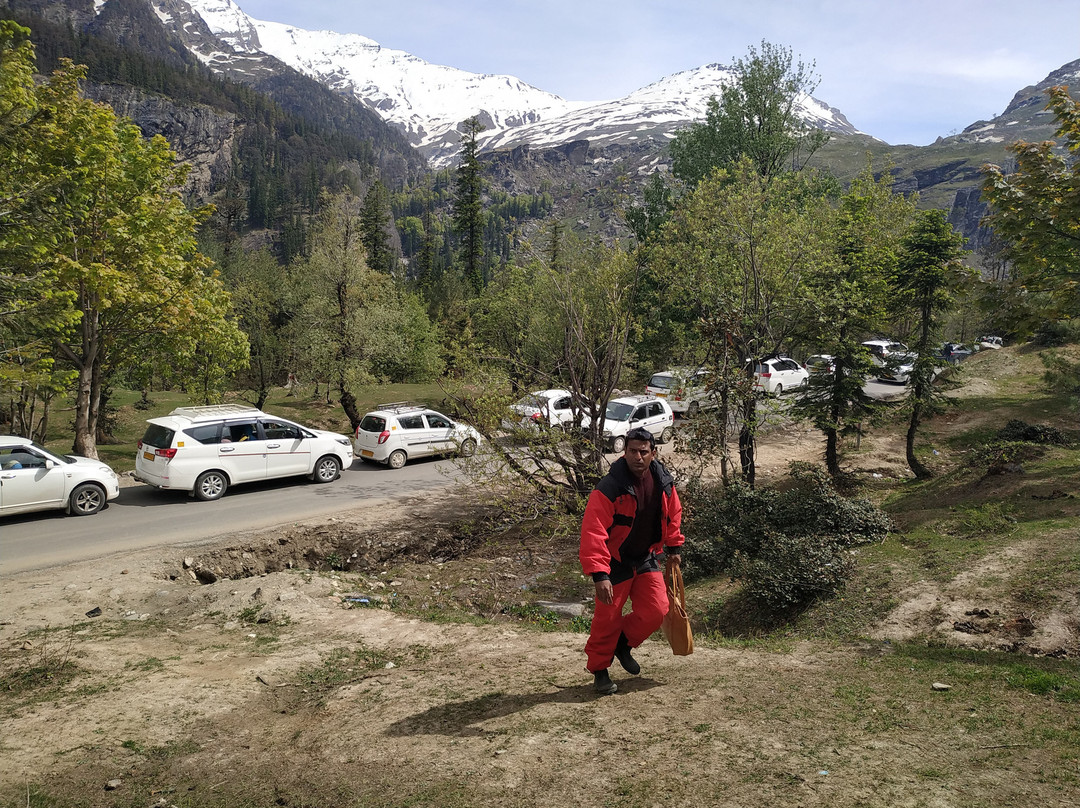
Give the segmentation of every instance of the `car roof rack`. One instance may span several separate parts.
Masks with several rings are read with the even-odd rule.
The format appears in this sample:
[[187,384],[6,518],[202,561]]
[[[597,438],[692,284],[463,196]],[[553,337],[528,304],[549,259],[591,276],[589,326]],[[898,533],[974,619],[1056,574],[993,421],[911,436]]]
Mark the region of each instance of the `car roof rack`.
[[205,417],[220,417],[234,415],[250,415],[261,414],[261,410],[250,405],[234,404],[216,404],[214,405],[200,405],[175,408],[169,415],[192,418]]
[[414,410],[422,410],[427,408],[414,402],[403,401],[401,402],[394,402],[376,405],[376,410],[393,412],[397,413]]

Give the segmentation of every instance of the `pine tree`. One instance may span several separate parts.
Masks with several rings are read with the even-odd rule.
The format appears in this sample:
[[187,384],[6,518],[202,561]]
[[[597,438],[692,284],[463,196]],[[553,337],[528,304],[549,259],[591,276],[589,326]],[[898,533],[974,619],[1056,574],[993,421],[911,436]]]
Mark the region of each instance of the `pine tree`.
[[478,154],[477,135],[485,128],[475,116],[466,120],[460,164],[457,170],[454,186],[453,224],[458,246],[458,257],[465,280],[474,293],[479,293],[486,284],[484,265],[484,239],[483,180]]
[[367,261],[370,268],[383,273],[392,274],[395,263],[395,251],[392,247],[390,237],[392,222],[388,191],[380,180],[376,180],[365,195],[360,215],[361,240],[367,252]]

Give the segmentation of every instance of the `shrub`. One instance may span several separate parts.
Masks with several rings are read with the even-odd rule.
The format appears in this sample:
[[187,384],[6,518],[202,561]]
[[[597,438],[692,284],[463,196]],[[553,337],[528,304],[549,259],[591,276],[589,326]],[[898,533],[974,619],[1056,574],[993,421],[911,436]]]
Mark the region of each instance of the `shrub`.
[[1068,445],[1069,441],[1059,429],[1051,426],[1040,424],[1032,425],[1018,419],[1011,419],[998,433],[998,438],[1004,441],[1017,441],[1040,444]]
[[1058,320],[1054,321],[1046,321],[1037,328],[1032,338],[1035,344],[1042,347],[1057,347],[1080,342],[1080,321],[1074,320]]
[[968,456],[968,464],[974,468],[984,470],[988,474],[1000,474],[1010,471],[1022,471],[1022,463],[1037,459],[1043,454],[1044,450],[1027,442],[1014,440],[993,440],[972,449]]
[[764,606],[777,610],[805,603],[836,592],[855,569],[852,547],[883,539],[892,526],[889,517],[867,500],[849,500],[838,493],[826,472],[806,464],[792,464],[792,485],[785,490],[752,490],[738,483],[725,489],[697,483],[687,486],[684,531],[687,536],[685,571],[687,579],[725,573],[743,582],[748,594]]

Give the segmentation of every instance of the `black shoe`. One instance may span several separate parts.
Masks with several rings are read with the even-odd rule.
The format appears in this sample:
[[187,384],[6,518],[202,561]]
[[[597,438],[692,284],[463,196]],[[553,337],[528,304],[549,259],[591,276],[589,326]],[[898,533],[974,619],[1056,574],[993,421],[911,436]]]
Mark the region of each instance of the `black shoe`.
[[619,661],[624,670],[632,675],[638,675],[640,672],[640,664],[631,656],[631,649],[624,633],[620,635],[615,651],[615,656]]
[[616,693],[618,685],[611,680],[607,668],[599,671],[594,672],[594,689],[600,694],[606,695]]

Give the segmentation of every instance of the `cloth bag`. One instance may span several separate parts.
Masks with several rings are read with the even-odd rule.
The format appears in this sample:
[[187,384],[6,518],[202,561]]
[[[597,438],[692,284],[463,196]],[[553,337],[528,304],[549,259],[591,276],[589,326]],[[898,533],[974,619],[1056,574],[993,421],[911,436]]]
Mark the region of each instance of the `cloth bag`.
[[669,608],[662,622],[661,629],[675,655],[689,655],[693,653],[693,638],[686,607],[684,587],[680,564],[665,563],[664,576],[669,604]]

